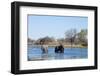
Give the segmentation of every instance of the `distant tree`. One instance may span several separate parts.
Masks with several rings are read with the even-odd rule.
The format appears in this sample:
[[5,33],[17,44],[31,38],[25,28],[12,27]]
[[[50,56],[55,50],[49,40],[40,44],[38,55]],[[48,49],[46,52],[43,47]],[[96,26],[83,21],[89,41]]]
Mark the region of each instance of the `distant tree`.
[[46,37],[41,38],[36,41],[36,44],[47,44],[56,40],[52,37],[50,37],[46,36]]
[[63,38],[61,38],[56,40],[58,41],[56,42],[63,43],[65,42],[65,39]]
[[78,38],[81,44],[87,46],[87,29],[82,29],[78,34]]
[[67,40],[68,41],[71,43],[71,48],[73,44],[76,37],[77,32],[76,29],[71,29],[65,32],[65,37]]
[[35,40],[34,40],[30,38],[28,38],[28,44],[34,44]]

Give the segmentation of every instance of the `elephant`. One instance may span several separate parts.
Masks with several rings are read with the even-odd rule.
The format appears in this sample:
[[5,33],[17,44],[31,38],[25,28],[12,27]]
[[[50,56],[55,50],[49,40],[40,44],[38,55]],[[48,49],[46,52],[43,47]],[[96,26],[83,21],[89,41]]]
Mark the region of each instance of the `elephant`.
[[48,46],[46,45],[42,45],[41,47],[42,53],[48,53]]
[[55,48],[55,53],[64,53],[64,47],[61,45],[57,46]]

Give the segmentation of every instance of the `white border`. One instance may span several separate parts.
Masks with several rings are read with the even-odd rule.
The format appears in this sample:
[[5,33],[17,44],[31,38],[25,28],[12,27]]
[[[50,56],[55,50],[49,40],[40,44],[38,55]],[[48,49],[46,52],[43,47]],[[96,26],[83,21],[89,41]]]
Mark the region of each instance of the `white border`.
[[[20,7],[20,70],[38,69],[51,68],[69,67],[73,67],[88,66],[93,66],[94,64],[94,11],[86,10],[77,10],[69,9],[51,8],[35,7],[28,7],[22,6],[24,7]],[[72,59],[60,60],[40,61],[27,61],[27,14],[31,14],[44,15],[54,15],[69,16],[87,16],[88,18],[88,59]]]

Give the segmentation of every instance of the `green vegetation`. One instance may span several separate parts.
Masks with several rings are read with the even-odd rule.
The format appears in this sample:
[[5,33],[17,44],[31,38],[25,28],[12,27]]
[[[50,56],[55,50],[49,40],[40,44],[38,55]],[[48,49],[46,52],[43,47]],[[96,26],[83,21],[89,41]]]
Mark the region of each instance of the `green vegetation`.
[[83,46],[87,46],[87,29],[82,29],[78,34],[78,38],[80,42],[79,43]]

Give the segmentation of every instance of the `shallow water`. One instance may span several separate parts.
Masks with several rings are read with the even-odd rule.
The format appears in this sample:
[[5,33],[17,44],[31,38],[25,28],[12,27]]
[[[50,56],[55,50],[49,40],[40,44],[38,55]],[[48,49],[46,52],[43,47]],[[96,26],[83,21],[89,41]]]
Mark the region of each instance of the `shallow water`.
[[88,53],[87,48],[64,48],[64,53],[55,53],[54,48],[50,47],[48,49],[48,54],[43,54],[41,48],[34,48],[30,47],[29,49],[28,47],[28,59],[29,61],[38,60],[46,60],[59,59],[74,59],[83,58],[87,58],[88,57]]

